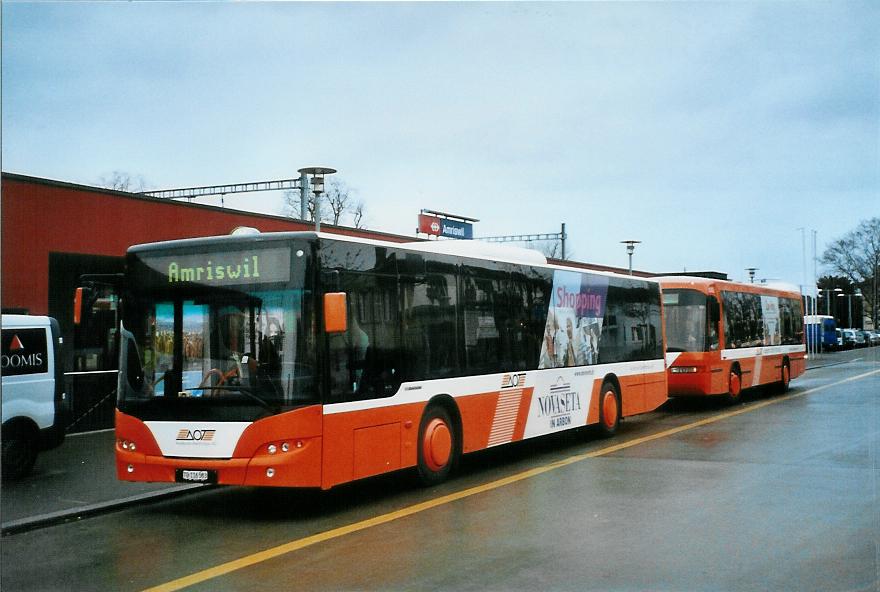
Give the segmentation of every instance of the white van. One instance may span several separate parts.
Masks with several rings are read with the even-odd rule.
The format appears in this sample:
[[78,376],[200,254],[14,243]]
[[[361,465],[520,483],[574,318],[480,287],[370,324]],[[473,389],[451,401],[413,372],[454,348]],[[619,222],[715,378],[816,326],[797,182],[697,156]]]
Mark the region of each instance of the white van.
[[16,478],[28,474],[32,469],[39,451],[57,447],[63,440],[66,417],[69,412],[69,401],[65,393],[60,355],[61,340],[59,325],[55,319],[44,316],[12,315],[3,314],[2,319],[2,352],[0,356],[0,374],[2,378],[2,431],[0,435],[2,442],[2,474],[4,478]]

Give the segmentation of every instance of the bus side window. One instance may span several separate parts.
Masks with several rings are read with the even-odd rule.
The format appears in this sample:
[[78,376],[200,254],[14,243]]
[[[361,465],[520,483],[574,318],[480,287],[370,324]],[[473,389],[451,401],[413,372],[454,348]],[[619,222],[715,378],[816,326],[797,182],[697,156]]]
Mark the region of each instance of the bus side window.
[[397,390],[401,381],[398,301],[396,277],[378,274],[342,272],[340,276],[341,290],[347,294],[348,306],[348,328],[346,332],[328,336],[331,389],[331,399],[336,402],[392,396]]

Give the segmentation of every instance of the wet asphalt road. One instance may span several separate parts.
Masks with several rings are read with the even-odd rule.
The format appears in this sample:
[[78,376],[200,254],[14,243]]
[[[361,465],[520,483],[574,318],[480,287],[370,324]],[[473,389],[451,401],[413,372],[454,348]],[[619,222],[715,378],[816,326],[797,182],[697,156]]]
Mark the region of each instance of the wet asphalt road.
[[[757,392],[735,409],[704,401],[674,401],[657,412],[625,422],[617,438],[604,440],[568,434],[469,455],[455,478],[434,489],[419,489],[406,473],[377,478],[324,492],[218,488],[70,523],[4,537],[0,543],[0,584],[3,590],[141,590],[241,559],[238,569],[208,573],[187,590],[428,590],[877,590],[880,585],[880,503],[878,499],[878,454],[880,439],[880,347],[846,354],[852,362],[815,369],[793,382],[788,396]],[[298,549],[278,547],[316,535],[318,542]]]

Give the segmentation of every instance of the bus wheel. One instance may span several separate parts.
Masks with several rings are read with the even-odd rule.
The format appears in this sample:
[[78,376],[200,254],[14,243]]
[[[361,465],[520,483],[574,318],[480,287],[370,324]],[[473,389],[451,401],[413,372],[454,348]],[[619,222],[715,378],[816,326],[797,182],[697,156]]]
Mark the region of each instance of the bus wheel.
[[598,433],[603,437],[609,437],[614,435],[618,428],[620,421],[620,396],[615,385],[611,382],[604,382],[600,391]]
[[31,471],[37,458],[38,446],[37,438],[32,431],[20,426],[12,426],[3,430],[2,441],[2,477],[10,479],[16,479],[28,475]]
[[420,482],[424,485],[429,486],[437,484],[445,480],[455,463],[458,450],[455,430],[448,411],[443,406],[431,406],[425,413],[420,424],[418,447],[418,473]]
[[732,368],[729,377],[729,388],[728,393],[725,397],[726,402],[729,404],[734,404],[740,401],[742,390],[742,382],[741,375],[738,368]]
[[781,392],[784,393],[788,391],[790,382],[790,369],[788,360],[783,362],[781,377]]

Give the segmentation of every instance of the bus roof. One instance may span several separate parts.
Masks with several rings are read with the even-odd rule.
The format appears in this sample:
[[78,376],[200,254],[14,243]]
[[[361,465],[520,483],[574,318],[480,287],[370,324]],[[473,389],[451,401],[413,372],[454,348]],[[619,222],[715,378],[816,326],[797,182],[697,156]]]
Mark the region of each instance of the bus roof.
[[474,240],[423,241],[403,242],[396,242],[330,233],[307,231],[290,231],[286,232],[267,232],[225,235],[182,239],[134,245],[128,249],[129,254],[199,246],[257,243],[284,240],[327,240],[349,242],[416,252],[443,254],[473,259],[533,266],[600,275],[636,279],[652,283],[658,283],[660,278],[644,277],[635,277],[615,272],[572,266],[556,263],[549,263],[543,254],[534,250]]
[[720,290],[749,292],[762,294],[784,294],[788,296],[796,295],[800,297],[799,289],[795,286],[786,284],[752,284],[707,278],[687,276],[662,276],[656,278],[664,288],[687,288],[696,289],[707,293],[710,288]]

